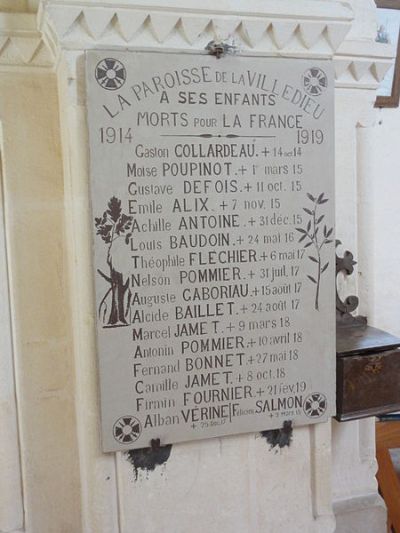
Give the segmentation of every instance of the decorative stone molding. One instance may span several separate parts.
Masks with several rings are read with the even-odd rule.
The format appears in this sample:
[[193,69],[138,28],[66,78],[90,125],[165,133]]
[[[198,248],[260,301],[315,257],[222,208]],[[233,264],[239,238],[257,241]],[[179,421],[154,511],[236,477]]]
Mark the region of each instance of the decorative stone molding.
[[326,2],[314,1],[302,2],[300,7],[286,1],[278,3],[265,2],[262,13],[254,12],[254,6],[249,5],[243,13],[234,9],[234,14],[228,14],[228,8],[221,10],[221,6],[212,6],[208,0],[201,8],[192,0],[188,1],[179,11],[174,7],[143,6],[148,2],[141,2],[139,6],[115,6],[83,3],[49,0],[43,4],[40,13],[40,26],[53,42],[65,49],[132,47],[136,49],[157,48],[187,50],[203,50],[209,41],[232,38],[244,55],[260,55],[302,57],[310,55],[317,57],[331,57],[344,39],[351,27],[352,12],[345,2],[330,1]]
[[19,67],[24,66],[49,68],[54,64],[54,60],[50,51],[44,42],[40,33],[38,32],[36,22],[36,16],[33,14],[0,13],[0,67]]
[[250,13],[251,5],[240,15],[231,15],[215,13],[215,9],[194,10],[188,3],[180,12],[163,10],[159,8],[112,5],[104,6],[83,4],[75,1],[48,0],[40,5],[40,26],[45,35],[47,46],[37,28],[36,16],[32,14],[0,13],[0,64],[2,68],[15,66],[52,67],[58,49],[79,50],[97,47],[146,49],[150,47],[170,50],[193,51],[203,50],[209,41],[232,37],[242,54],[249,55],[304,57],[333,57],[335,69],[337,87],[375,89],[391,65],[394,52],[390,45],[366,41],[344,40],[350,29],[352,16],[349,8],[342,4],[339,10],[336,2],[323,2],[312,2],[315,7],[310,15],[300,17],[300,9],[286,3],[271,8],[275,14],[266,16],[259,13]]
[[379,43],[371,41],[349,41],[344,42],[338,49],[334,57],[334,62],[336,82],[336,87],[353,88],[377,89],[377,87],[392,64],[395,51],[391,45]]
[[163,8],[153,5],[151,0],[141,2],[139,6],[120,2],[88,4],[75,0],[45,0],[39,12],[39,26],[54,54],[61,49],[75,52],[90,48],[146,50],[150,48],[184,52],[203,51],[210,41],[231,38],[242,55],[334,58],[337,87],[375,89],[391,65],[394,52],[390,46],[367,41],[345,41],[352,24],[352,12],[347,2],[325,1],[300,2],[297,6],[282,0],[279,4],[266,0],[262,13],[255,10],[255,0],[248,2],[245,10],[237,10],[232,14],[227,14],[228,7],[222,3],[215,6],[208,0],[202,3],[202,9],[192,0],[187,0],[178,11],[176,3],[164,2]]

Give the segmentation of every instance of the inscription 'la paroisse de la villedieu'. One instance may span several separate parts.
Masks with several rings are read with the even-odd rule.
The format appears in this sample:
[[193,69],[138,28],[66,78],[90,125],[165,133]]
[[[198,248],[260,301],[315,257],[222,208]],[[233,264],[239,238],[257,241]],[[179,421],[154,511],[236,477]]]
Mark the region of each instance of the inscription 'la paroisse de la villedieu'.
[[323,61],[229,57],[218,60],[209,56],[94,51],[87,53],[87,78],[97,324],[102,416],[103,446],[105,451],[146,447],[154,437],[166,443],[280,427],[289,418],[296,424],[320,422],[334,412],[334,387],[333,87],[331,63]]

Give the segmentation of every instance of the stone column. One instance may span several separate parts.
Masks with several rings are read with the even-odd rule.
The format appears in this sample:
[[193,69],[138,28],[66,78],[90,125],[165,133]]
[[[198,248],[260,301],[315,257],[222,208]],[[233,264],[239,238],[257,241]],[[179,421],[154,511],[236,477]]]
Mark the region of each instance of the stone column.
[[[372,315],[376,290],[371,272],[370,259],[367,254],[371,237],[371,227],[364,201],[366,184],[365,164],[366,156],[363,140],[364,132],[374,124],[377,112],[374,108],[376,88],[392,62],[393,51],[390,46],[376,43],[376,8],[373,1],[352,1],[355,18],[351,30],[337,51],[335,61],[337,78],[336,121],[336,196],[337,220],[336,235],[342,242],[339,253],[345,249],[351,250],[357,261],[355,272],[341,287],[344,295],[358,294],[360,299],[359,313],[368,316],[370,325],[377,325]],[[332,440],[333,476],[333,500],[337,523],[337,532],[386,532],[386,512],[384,504],[377,491],[375,448],[375,418],[342,423],[333,422]],[[374,201],[369,194],[370,201]]]
[[0,479],[0,530],[7,533],[20,531],[45,533],[80,531],[80,504],[78,450],[76,440],[72,352],[67,285],[65,281],[63,208],[64,196],[60,149],[56,76],[53,71],[54,59],[37,29],[36,14],[18,13],[0,13],[0,263],[0,424],[1,428]]

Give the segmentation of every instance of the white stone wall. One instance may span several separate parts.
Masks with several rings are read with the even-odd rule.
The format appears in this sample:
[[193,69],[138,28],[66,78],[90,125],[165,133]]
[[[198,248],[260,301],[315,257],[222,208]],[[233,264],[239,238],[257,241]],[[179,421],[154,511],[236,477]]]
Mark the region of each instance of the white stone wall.
[[400,108],[392,109],[384,108],[376,110],[374,123],[370,127],[359,131],[359,135],[362,152],[360,156],[360,178],[363,183],[363,193],[360,199],[360,209],[364,215],[365,232],[363,260],[359,268],[360,284],[365,284],[365,294],[368,301],[370,324],[400,336],[400,291],[398,282],[400,259],[400,211],[399,207],[400,189]]

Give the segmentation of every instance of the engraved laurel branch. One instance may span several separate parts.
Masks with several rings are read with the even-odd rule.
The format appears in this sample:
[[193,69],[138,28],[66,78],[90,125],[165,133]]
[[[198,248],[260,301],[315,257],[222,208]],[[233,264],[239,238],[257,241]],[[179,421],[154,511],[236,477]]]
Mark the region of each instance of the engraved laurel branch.
[[307,192],[307,197],[313,203],[310,208],[304,206],[303,211],[310,216],[305,228],[295,228],[301,235],[298,242],[306,241],[304,245],[304,249],[313,246],[315,253],[314,255],[308,255],[308,259],[312,262],[316,264],[317,270],[316,276],[308,275],[306,276],[312,283],[316,285],[315,300],[315,309],[319,311],[319,301],[321,278],[323,274],[327,269],[329,265],[329,261],[323,263],[322,252],[323,247],[332,242],[331,236],[333,232],[333,228],[328,229],[325,223],[322,230],[320,232],[325,215],[319,213],[320,206],[327,203],[329,200],[323,192],[316,197]]

